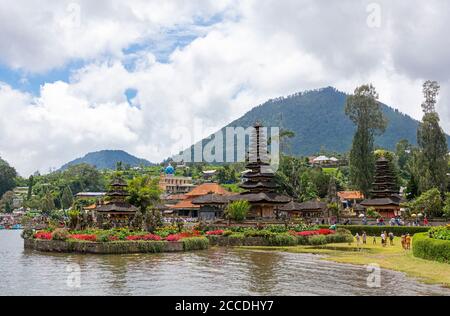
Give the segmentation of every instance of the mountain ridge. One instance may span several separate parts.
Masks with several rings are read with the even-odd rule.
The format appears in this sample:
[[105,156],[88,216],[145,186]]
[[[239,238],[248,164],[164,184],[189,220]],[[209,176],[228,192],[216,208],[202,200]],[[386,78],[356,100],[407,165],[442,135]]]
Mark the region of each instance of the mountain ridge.
[[83,156],[84,157],[77,158],[65,164],[58,169],[58,171],[66,170],[70,166],[85,163],[94,166],[98,169],[115,169],[117,162],[121,161],[123,165],[130,165],[130,167],[147,166],[155,165],[154,164],[145,159],[139,158],[132,155],[123,150],[111,150],[107,149],[94,152],[90,152]]
[[[306,156],[319,153],[323,149],[331,152],[344,153],[350,150],[356,127],[345,114],[344,107],[348,95],[331,86],[323,88],[299,92],[283,97],[274,98],[254,107],[242,116],[220,129],[221,132],[228,127],[242,127],[246,128],[253,125],[257,120],[267,127],[275,126],[293,131],[296,136],[289,141],[290,147],[289,154]],[[388,120],[388,125],[384,134],[375,137],[375,146],[395,151],[395,145],[402,139],[406,139],[413,145],[417,145],[417,129],[419,121],[385,104],[381,103],[382,110]],[[204,146],[211,139],[212,135],[202,140]],[[450,136],[446,134],[447,140],[450,146]],[[191,151],[195,144],[190,147]]]

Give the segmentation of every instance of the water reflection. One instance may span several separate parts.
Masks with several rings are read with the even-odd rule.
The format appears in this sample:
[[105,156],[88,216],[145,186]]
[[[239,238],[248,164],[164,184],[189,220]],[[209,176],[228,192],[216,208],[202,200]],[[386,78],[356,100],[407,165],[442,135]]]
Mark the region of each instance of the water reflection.
[[[23,250],[23,242],[18,231],[0,231],[0,293],[8,295],[383,295],[450,295],[450,290],[435,286],[424,285],[406,277],[402,274],[390,271],[382,271],[382,288],[368,288],[366,284],[367,273],[364,267],[332,263],[320,260],[317,256],[301,254],[216,248],[205,251],[185,253],[162,254],[112,255],[87,255],[44,253]],[[67,265],[77,263],[81,270],[81,288],[69,287],[67,281],[69,275]]]

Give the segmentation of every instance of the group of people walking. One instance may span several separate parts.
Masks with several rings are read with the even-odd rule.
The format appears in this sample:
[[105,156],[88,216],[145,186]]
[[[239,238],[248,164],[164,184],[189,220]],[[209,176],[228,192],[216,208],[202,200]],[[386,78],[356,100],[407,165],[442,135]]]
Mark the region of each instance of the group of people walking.
[[[381,243],[382,247],[386,247],[388,245],[388,241],[390,246],[394,246],[394,241],[395,237],[394,233],[390,232],[383,231],[380,236],[381,238]],[[403,234],[401,237],[401,242],[403,249],[408,250],[412,249],[411,248],[411,238],[410,234]],[[358,233],[356,233],[355,237],[358,247],[361,243],[363,244],[367,244],[367,235],[365,231],[363,231],[361,235]],[[376,235],[373,235],[372,244],[375,245],[377,244],[377,239]]]

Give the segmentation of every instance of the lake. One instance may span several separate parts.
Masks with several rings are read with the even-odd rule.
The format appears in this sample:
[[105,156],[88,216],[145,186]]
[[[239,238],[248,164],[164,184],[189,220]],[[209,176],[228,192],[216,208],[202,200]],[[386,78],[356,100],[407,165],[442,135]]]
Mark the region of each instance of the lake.
[[92,255],[41,253],[23,249],[23,241],[20,236],[21,231],[12,231],[0,230],[0,295],[192,295],[196,296],[213,295],[450,295],[450,290],[442,287],[422,284],[400,273],[386,270],[381,270],[381,288],[371,288],[367,286],[368,273],[365,267],[330,262],[322,260],[316,255],[266,251],[258,251],[221,248],[185,253],[118,255]]

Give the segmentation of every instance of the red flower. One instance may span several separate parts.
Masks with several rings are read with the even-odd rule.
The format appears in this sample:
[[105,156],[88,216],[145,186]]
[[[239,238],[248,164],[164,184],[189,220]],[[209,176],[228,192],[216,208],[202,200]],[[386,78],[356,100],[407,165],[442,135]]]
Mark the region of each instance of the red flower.
[[138,240],[146,240],[146,241],[150,240],[154,240],[158,241],[161,240],[161,237],[156,235],[151,234],[148,234],[144,235],[135,235],[127,236],[126,239],[127,240],[133,241]]
[[214,231],[209,231],[205,234],[210,235],[221,235],[225,232],[222,230],[216,230]]
[[48,232],[42,231],[40,231],[34,234],[34,238],[39,239],[51,240],[52,238],[52,234]]
[[179,241],[182,237],[180,235],[182,234],[171,234],[172,235],[168,235],[166,238],[167,241],[171,241],[171,242],[175,241]]
[[70,235],[69,238],[78,240],[89,241],[95,241],[97,240],[97,236],[92,234],[72,234],[74,235]]
[[305,236],[322,235],[327,235],[335,233],[333,230],[327,229],[320,229],[318,230],[314,230],[298,232],[293,232],[294,235],[301,236]]

